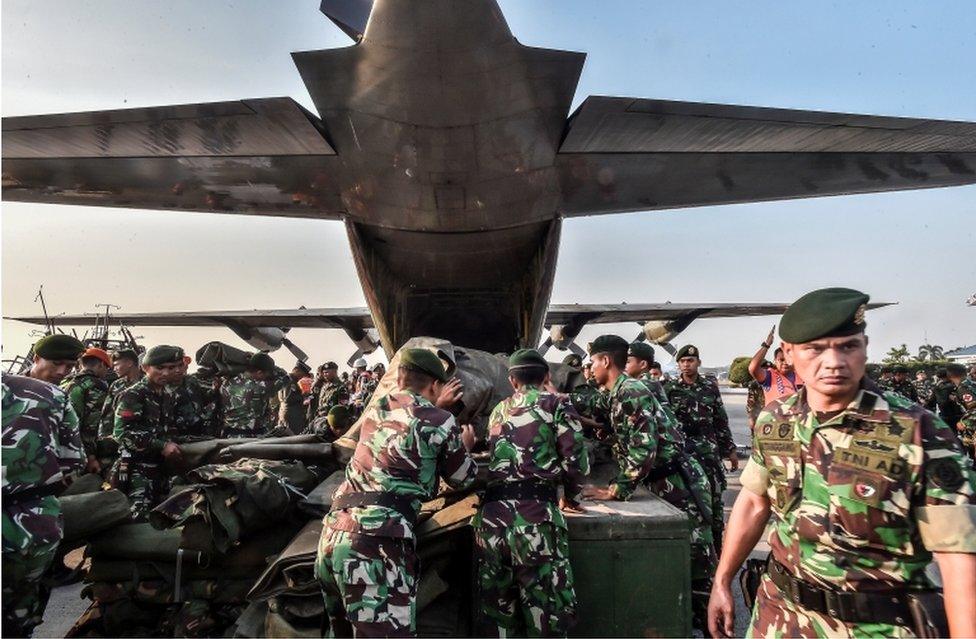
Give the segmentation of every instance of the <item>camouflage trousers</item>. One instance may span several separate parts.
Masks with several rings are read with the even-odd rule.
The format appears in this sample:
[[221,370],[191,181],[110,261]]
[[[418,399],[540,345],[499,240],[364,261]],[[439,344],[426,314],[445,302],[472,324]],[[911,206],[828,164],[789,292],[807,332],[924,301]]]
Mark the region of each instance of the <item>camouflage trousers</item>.
[[114,479],[113,486],[126,494],[129,499],[133,521],[146,521],[150,511],[162,502],[168,491],[169,481],[157,464],[142,464],[135,462],[120,460],[113,470]]
[[693,457],[687,457],[687,471],[691,485],[678,473],[650,483],[648,487],[653,493],[687,514],[691,525],[691,559],[692,603],[694,626],[704,632],[707,628],[707,606],[713,578],[717,564],[717,556],[713,542],[711,488],[709,480],[701,466]]
[[37,624],[41,623],[50,593],[50,586],[44,577],[56,557],[63,532],[63,527],[60,504],[55,497],[49,496],[42,499],[17,503],[6,499],[2,512],[2,580],[3,636],[29,636]]
[[717,455],[696,455],[696,459],[700,464],[708,479],[710,487],[710,494],[712,511],[714,515],[712,519],[712,534],[715,551],[717,556],[721,555],[724,532],[724,504],[723,495],[727,487],[727,483],[723,461]]
[[824,637],[840,638],[897,637],[916,637],[914,631],[907,627],[878,623],[846,623],[825,615],[804,609],[787,600],[767,574],[760,583],[749,628],[746,633],[747,638],[765,637],[769,638],[790,637],[815,638]]
[[478,551],[478,580],[480,589],[481,615],[479,630],[482,636],[508,637],[523,633],[530,637],[551,636],[564,636],[575,621],[577,604],[568,552],[568,530],[551,523],[502,528],[482,526],[476,530],[476,543]]
[[322,588],[326,611],[335,637],[411,637],[416,635],[416,603],[419,562],[412,539],[381,537],[334,530],[326,526],[320,539],[315,566],[315,574]]

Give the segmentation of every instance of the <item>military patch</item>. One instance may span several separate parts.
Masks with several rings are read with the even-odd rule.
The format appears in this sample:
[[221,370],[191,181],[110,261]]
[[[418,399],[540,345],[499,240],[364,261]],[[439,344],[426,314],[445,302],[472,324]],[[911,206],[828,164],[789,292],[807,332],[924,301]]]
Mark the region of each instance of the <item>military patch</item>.
[[770,455],[779,456],[799,457],[801,448],[800,442],[792,441],[768,440],[761,442],[760,447],[762,453]]
[[874,506],[878,506],[884,494],[885,481],[881,477],[862,474],[855,474],[853,478],[851,493],[853,499]]
[[851,443],[851,448],[865,449],[883,455],[893,455],[897,453],[898,447],[885,442],[873,439],[853,439]]
[[763,426],[762,433],[767,436],[773,433],[773,425],[774,424],[768,423]]
[[888,425],[887,428],[888,434],[893,437],[901,438],[905,431],[906,430],[904,426],[896,422],[895,422]]
[[905,461],[893,455],[888,455],[858,450],[835,449],[832,463],[845,467],[879,473],[894,479],[899,479],[903,477],[908,469]]
[[779,425],[777,432],[779,438],[782,439],[791,438],[792,436],[793,428],[791,424],[787,423],[784,423]]
[[862,325],[865,320],[865,313],[867,308],[865,304],[861,304],[857,309],[854,316],[853,321],[854,325]]
[[952,458],[943,458],[932,461],[927,467],[926,472],[931,482],[936,486],[943,490],[951,492],[960,488],[963,484],[965,480],[960,468],[958,461]]

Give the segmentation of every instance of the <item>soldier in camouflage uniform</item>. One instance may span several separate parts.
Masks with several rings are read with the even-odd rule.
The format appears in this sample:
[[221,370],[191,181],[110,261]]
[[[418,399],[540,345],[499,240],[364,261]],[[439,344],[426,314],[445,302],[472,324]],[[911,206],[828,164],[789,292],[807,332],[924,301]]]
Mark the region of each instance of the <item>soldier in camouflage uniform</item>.
[[4,375],[2,382],[2,511],[2,581],[3,635],[9,637],[28,637],[42,620],[50,590],[41,579],[52,564],[63,533],[60,504],[55,496],[65,487],[67,478],[83,467],[85,457],[79,434],[79,424],[66,395],[53,385],[22,376]]
[[961,408],[955,399],[956,386],[948,377],[948,373],[946,369],[940,369],[936,371],[936,377],[937,381],[934,389],[935,401],[939,415],[944,422],[948,424],[957,424],[962,414]]
[[184,351],[179,347],[163,345],[151,348],[146,352],[143,362],[144,378],[123,391],[116,404],[114,438],[120,445],[120,457],[114,474],[115,487],[126,493],[129,497],[133,518],[138,521],[146,518],[149,511],[163,499],[168,483],[164,462],[175,467],[182,462],[182,453],[176,440],[180,435],[171,407],[170,395],[165,388],[178,380],[184,361]]
[[934,386],[925,370],[918,370],[916,374],[916,379],[913,383],[918,399],[917,401],[928,410],[935,412],[936,408]]
[[687,345],[678,350],[676,357],[679,366],[680,374],[665,385],[671,406],[685,435],[688,452],[698,460],[708,477],[711,486],[712,524],[713,538],[716,551],[721,553],[724,525],[724,507],[723,494],[727,486],[723,458],[728,458],[734,471],[738,468],[738,459],[721,395],[717,384],[699,374],[698,369],[701,363],[699,350],[694,345]]
[[763,408],[765,403],[765,394],[761,384],[752,378],[747,386],[746,412],[750,427],[752,431],[759,414]]
[[887,390],[897,393],[908,399],[913,403],[919,401],[918,395],[915,386],[908,378],[908,368],[901,365],[893,367],[893,377],[890,386]]
[[104,477],[109,478],[113,467],[118,459],[118,443],[114,438],[114,430],[115,414],[118,400],[124,390],[141,379],[143,373],[139,365],[139,356],[133,349],[123,349],[112,354],[114,372],[119,376],[108,387],[101,411],[98,442],[96,446],[98,458],[104,472]]
[[276,413],[272,411],[271,398],[292,381],[284,370],[276,367],[272,358],[264,353],[258,353],[252,356],[246,371],[225,381],[220,387],[223,422],[220,436],[227,438],[261,437],[267,435],[275,427]]
[[186,374],[190,358],[185,356],[183,365],[166,387],[168,407],[174,421],[174,426],[179,438],[185,440],[216,436],[219,429],[217,422],[219,395],[213,386],[201,381],[197,376]]
[[364,413],[358,444],[346,471],[346,480],[337,490],[330,513],[325,518],[315,566],[316,575],[322,586],[333,636],[414,636],[416,632],[416,597],[420,569],[413,528],[421,503],[436,496],[439,476],[456,490],[472,485],[478,468],[467,452],[475,443],[471,427],[460,428],[450,413],[432,405],[449,379],[439,358],[425,349],[402,349],[397,383],[399,390],[378,400]]
[[337,372],[338,366],[333,362],[328,362],[324,368],[321,388],[316,405],[316,411],[306,430],[306,435],[324,431],[327,427],[329,411],[334,407],[341,405],[350,405],[350,394],[347,386],[339,378]]
[[[85,350],[85,346],[74,337],[62,334],[52,334],[44,337],[37,341],[32,349],[34,355],[32,365],[26,376],[53,384],[58,385],[73,371],[77,364],[77,358]],[[72,357],[64,357],[72,353],[76,354]]]
[[[523,631],[529,636],[564,636],[575,619],[577,604],[569,559],[567,525],[561,511],[582,512],[577,502],[589,465],[576,412],[567,397],[542,390],[550,369],[545,359],[534,350],[524,349],[513,354],[509,362],[509,380],[516,393],[493,408],[488,425],[489,466],[487,492],[473,521],[478,549],[482,636],[516,636]],[[557,504],[557,489],[561,485],[565,491]]]
[[306,413],[304,403],[304,396],[298,383],[312,371],[306,362],[298,360],[289,375],[289,382],[279,392],[279,397],[281,409],[279,417],[279,423],[287,427],[292,434],[299,434],[304,432],[307,427]]
[[[882,391],[866,377],[867,339],[863,333],[868,296],[852,289],[819,289],[797,300],[783,316],[779,333],[806,388],[769,405],[757,422],[752,456],[741,477],[743,487],[731,514],[727,547],[722,556],[709,608],[710,630],[714,636],[731,636],[735,612],[729,583],[773,516],[768,542],[773,550],[768,571],[761,581],[747,637],[915,637],[908,596],[933,589],[925,570],[935,554],[945,585],[945,607],[952,636],[976,636],[976,474],[948,425],[898,394]],[[932,607],[930,613],[936,620],[944,614]]]
[[104,350],[96,348],[87,348],[80,358],[80,370],[67,376],[60,385],[62,390],[67,394],[73,409],[79,420],[82,443],[86,454],[86,472],[101,473],[101,466],[97,454],[97,442],[99,437],[101,414],[108,388],[103,378],[111,366],[111,359]]
[[947,368],[949,380],[957,386],[952,397],[961,409],[961,414],[956,424],[949,423],[950,428],[955,425],[964,448],[971,458],[976,459],[976,383],[966,376],[966,368],[960,364],[950,364]]

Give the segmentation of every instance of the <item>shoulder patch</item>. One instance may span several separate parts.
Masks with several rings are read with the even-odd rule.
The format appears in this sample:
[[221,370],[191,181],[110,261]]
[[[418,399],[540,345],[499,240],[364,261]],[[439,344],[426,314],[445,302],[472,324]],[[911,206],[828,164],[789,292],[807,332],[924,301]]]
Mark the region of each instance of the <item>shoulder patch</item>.
[[944,458],[935,460],[929,464],[926,472],[931,482],[938,487],[944,490],[951,492],[960,488],[963,484],[965,480],[957,460],[953,458]]

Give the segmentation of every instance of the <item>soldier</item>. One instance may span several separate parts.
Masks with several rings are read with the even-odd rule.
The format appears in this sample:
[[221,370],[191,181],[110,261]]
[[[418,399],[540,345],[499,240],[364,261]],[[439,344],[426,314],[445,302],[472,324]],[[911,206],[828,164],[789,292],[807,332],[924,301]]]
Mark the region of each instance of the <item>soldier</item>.
[[246,371],[225,381],[220,387],[223,421],[220,436],[227,438],[261,437],[269,434],[274,426],[276,414],[272,412],[270,400],[275,395],[292,380],[284,370],[276,367],[272,358],[265,353],[257,353],[251,356]]
[[108,470],[118,457],[118,444],[114,439],[114,429],[115,413],[118,399],[124,390],[141,379],[142,371],[139,365],[139,355],[133,349],[123,349],[112,354],[113,368],[118,378],[109,385],[103,404],[100,417],[99,436],[97,445],[99,461],[104,470]]
[[667,395],[662,384],[650,374],[651,367],[655,364],[653,347],[644,342],[630,343],[625,371],[627,375],[642,382],[663,407],[668,407]]
[[[188,356],[184,356],[183,363],[166,387],[168,406],[167,411],[172,415],[174,427],[178,437],[182,440],[205,437],[215,437],[219,431],[218,415],[219,393],[215,388],[215,384],[201,381],[200,375],[187,375],[189,363],[193,360]],[[205,368],[205,376],[210,372]]]
[[936,371],[936,377],[937,381],[934,390],[935,400],[938,410],[939,415],[944,422],[948,424],[957,424],[961,417],[962,413],[961,408],[955,400],[955,395],[956,385],[949,379],[947,370],[943,368]]
[[103,378],[110,369],[112,364],[110,356],[104,350],[97,348],[87,348],[80,358],[80,370],[68,375],[59,386],[67,395],[80,424],[81,439],[86,455],[86,473],[101,473],[101,467],[97,453],[97,443],[99,436],[102,408],[109,388]]
[[180,435],[174,418],[168,409],[170,403],[166,387],[178,379],[184,365],[184,349],[175,346],[161,345],[149,349],[144,356],[142,368],[146,376],[123,391],[116,404],[114,436],[120,447],[120,457],[115,475],[115,485],[129,496],[133,519],[137,521],[145,520],[150,510],[162,500],[168,482],[163,464],[178,467],[182,461],[182,452],[175,440]]
[[651,364],[649,372],[650,377],[656,381],[660,382],[663,385],[667,379],[663,373],[662,368],[660,362],[656,361]]
[[929,378],[926,370],[921,369],[916,372],[916,379],[913,383],[918,398],[918,402],[924,406],[928,410],[935,412],[936,408],[934,386]]
[[[753,378],[752,378],[747,386],[747,394],[746,409],[747,417],[749,422],[750,430],[754,430],[755,422],[760,412],[765,405],[765,394],[763,386]],[[770,361],[764,360],[762,364],[762,368],[769,368],[773,365]]]
[[723,458],[728,458],[733,471],[738,468],[738,457],[729,426],[727,414],[717,384],[700,375],[698,371],[701,363],[699,350],[694,345],[686,345],[678,351],[676,357],[679,367],[680,375],[666,384],[669,401],[684,433],[689,451],[700,463],[708,477],[711,486],[712,526],[715,549],[720,553],[722,545],[724,524],[724,508],[723,493],[727,486]]
[[299,382],[312,371],[306,362],[298,360],[289,375],[289,382],[279,393],[281,409],[279,423],[283,424],[294,434],[299,434],[304,432],[307,426],[304,398]]
[[915,387],[908,379],[908,368],[903,365],[896,365],[893,369],[893,376],[888,390],[895,392],[914,402],[918,402],[919,400]]
[[350,399],[350,403],[359,413],[368,404],[379,383],[379,379],[373,371],[365,371],[359,375],[357,385],[358,387],[355,393]]
[[330,411],[334,406],[350,404],[350,396],[347,386],[340,381],[337,374],[338,366],[333,362],[327,362],[323,371],[323,380],[317,404],[317,409],[314,417],[310,422],[306,432],[310,434],[320,432],[327,428],[327,418]]
[[326,382],[326,369],[331,365],[335,366],[333,362],[328,362],[321,365],[317,368],[315,377],[306,401],[306,419],[307,423],[311,424],[317,414],[318,404],[322,388]]
[[[56,497],[65,487],[70,477],[82,468],[85,457],[80,437],[78,420],[65,394],[52,384],[16,375],[3,375],[2,384],[2,584],[3,635],[10,637],[30,637],[41,620],[51,591],[42,578],[49,569],[56,554],[63,532],[60,503]],[[78,350],[74,343],[46,343],[41,346],[48,361],[74,360],[67,348]]]
[[[526,632],[528,636],[564,636],[576,617],[576,599],[568,553],[567,525],[561,511],[582,512],[577,500],[590,467],[575,409],[565,396],[548,392],[543,387],[550,369],[545,359],[535,350],[525,348],[513,354],[509,361],[509,381],[515,393],[495,407],[488,422],[488,445],[490,453],[487,490],[473,522],[478,550],[482,636],[519,636],[514,633]],[[563,486],[563,496],[557,499],[557,486]]]
[[84,344],[72,336],[61,334],[52,334],[44,337],[37,341],[32,349],[34,354],[32,366],[26,376],[56,385],[61,383],[67,375],[73,371],[77,364],[77,359],[85,350]]
[[575,353],[572,353],[564,357],[562,361],[563,364],[571,367],[576,369],[580,369],[583,364],[583,359],[580,355]]
[[[867,351],[864,316],[869,296],[851,289],[833,288],[810,292],[791,305],[782,318],[779,331],[787,353],[805,383],[804,389],[765,408],[757,423],[753,453],[741,477],[742,486],[730,518],[729,529],[709,607],[709,628],[714,637],[731,636],[735,619],[730,582],[773,516],[768,541],[772,549],[767,573],[761,580],[747,637],[841,637],[976,636],[976,474],[948,425],[896,393],[880,391],[865,375]],[[925,569],[934,556],[942,574],[948,629],[913,627],[913,612],[923,612],[936,621],[945,616],[926,594],[935,594]]]
[[440,477],[455,490],[472,485],[478,468],[467,452],[475,444],[472,427],[459,428],[451,414],[433,405],[449,379],[441,360],[426,349],[403,349],[401,353],[397,379],[398,390],[380,399],[365,411],[356,451],[346,470],[346,480],[336,492],[331,512],[326,516],[315,565],[316,574],[322,586],[333,636],[414,636],[416,632],[416,601],[419,567],[413,528],[422,502],[434,498]]
[[954,399],[961,409],[961,415],[956,424],[949,423],[950,427],[955,426],[958,432],[964,448],[971,457],[976,461],[976,383],[966,377],[966,370],[963,364],[948,364],[947,371],[949,380],[956,385]]

